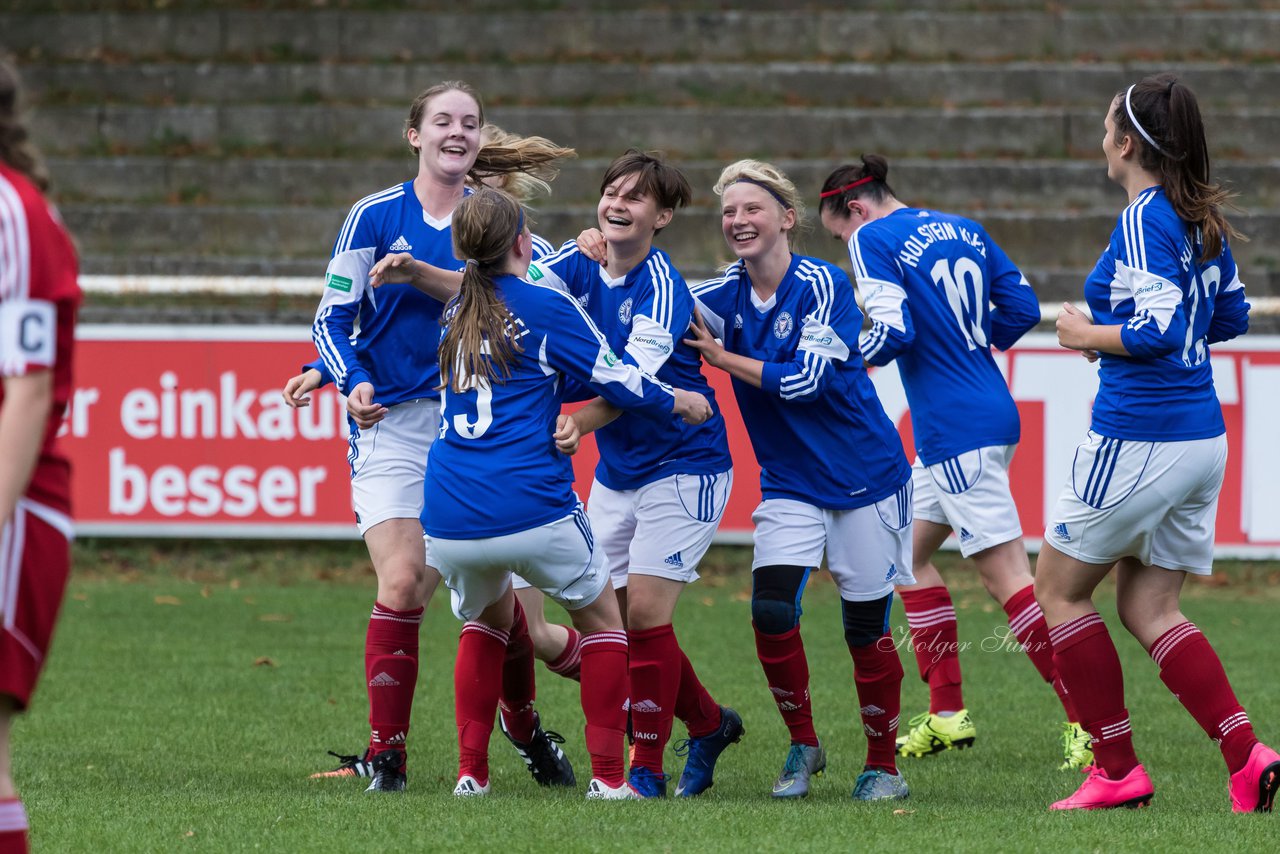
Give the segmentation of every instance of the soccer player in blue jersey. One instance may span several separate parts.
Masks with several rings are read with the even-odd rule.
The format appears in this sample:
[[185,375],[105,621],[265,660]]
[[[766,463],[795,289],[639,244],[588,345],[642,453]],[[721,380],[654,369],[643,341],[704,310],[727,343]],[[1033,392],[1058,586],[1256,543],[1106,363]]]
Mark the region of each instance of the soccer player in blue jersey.
[[568,379],[591,388],[614,405],[638,411],[662,424],[674,414],[691,423],[703,423],[713,412],[703,395],[671,388],[617,356],[571,295],[523,281],[533,249],[520,204],[502,192],[483,188],[459,205],[454,221],[454,247],[467,264],[458,298],[450,303],[440,347],[443,411],[439,438],[428,457],[423,525],[463,626],[455,672],[455,701],[460,751],[457,796],[483,795],[489,791],[488,744],[498,703],[508,632],[514,618],[513,570],[565,607],[584,636],[581,668],[582,699],[593,772],[586,796],[593,799],[630,799],[638,797],[623,775],[623,748],[628,690],[627,639],[602,553],[594,545],[591,527],[572,489],[573,470],[554,440],[564,440],[570,416],[559,414]]
[[930,710],[910,720],[910,729],[899,741],[900,756],[919,756],[972,745],[977,731],[963,700],[956,617],[949,590],[931,558],[954,531],[963,556],[973,559],[985,588],[1007,613],[1010,630],[1041,675],[1056,690],[1066,710],[1064,770],[1089,763],[1088,735],[1080,728],[1056,674],[1044,616],[1037,604],[1016,505],[1010,491],[1008,468],[1020,436],[1020,417],[991,349],[1007,350],[1040,320],[1037,298],[1019,270],[979,223],[958,215],[908,206],[897,199],[887,181],[888,163],[882,156],[865,155],[860,164],[841,166],[828,176],[821,192],[820,215],[825,229],[848,246],[855,276],[872,325],[859,344],[868,363],[879,367],[896,360],[911,410],[915,443],[913,547],[915,586],[900,587],[920,676],[930,686]]
[[762,502],[755,512],[752,615],[758,654],[771,692],[790,732],[791,746],[772,795],[779,798],[805,797],[812,776],[825,769],[826,756],[814,729],[809,694],[809,671],[799,628],[802,592],[810,574],[826,559],[841,596],[846,641],[854,663],[854,678],[868,747],[866,761],[852,791],[855,800],[905,799],[909,790],[894,762],[903,670],[887,627],[895,582],[911,582],[911,472],[895,428],[883,411],[857,348],[862,319],[849,279],[833,264],[793,253],[788,245],[804,213],[793,183],[772,165],[748,160],[726,166],[714,188],[722,200],[722,230],[738,260],[721,276],[693,287],[701,315],[688,340],[710,365],[728,372],[761,472]]
[[1091,597],[1095,588],[1114,568],[1117,573],[1117,606],[1121,620],[1159,666],[1162,681],[1221,750],[1228,769],[1230,801],[1235,812],[1270,812],[1280,781],[1280,755],[1259,741],[1210,643],[1180,609],[1180,593],[1188,574],[1211,574],[1215,518],[1227,453],[1224,418],[1214,389],[1209,347],[1247,331],[1249,307],[1228,240],[1237,235],[1221,211],[1230,196],[1212,178],[1204,128],[1195,94],[1170,73],[1145,78],[1114,96],[1105,114],[1103,146],[1108,177],[1126,191],[1129,201],[1083,290],[1093,319],[1066,303],[1057,321],[1059,343],[1101,361],[1089,435],[1077,450],[1071,476],[1050,516],[1037,569],[1036,595],[1048,619],[1056,664],[1086,730],[1093,735],[1095,762],[1077,793],[1052,805],[1054,810],[1144,806],[1153,797],[1152,783],[1134,752],[1118,653]]
[[735,710],[718,705],[700,681],[687,655],[679,646],[672,623],[678,599],[687,585],[698,578],[697,567],[712,542],[732,486],[732,466],[723,419],[701,370],[700,354],[681,340],[693,317],[694,301],[689,288],[665,252],[653,246],[654,237],[692,197],[683,173],[656,155],[632,149],[612,161],[603,176],[597,213],[599,229],[579,239],[595,238],[590,256],[571,241],[529,267],[529,280],[559,288],[578,301],[622,358],[672,385],[702,392],[716,409],[712,418],[700,425],[687,425],[676,417],[659,424],[638,414],[622,414],[605,399],[596,398],[574,416],[584,430],[595,430],[600,457],[588,501],[588,514],[625,613],[630,648],[632,752],[629,781],[645,797],[664,797],[668,786],[662,758],[676,717],[686,725],[690,738],[676,749],[687,757],[675,794],[697,796],[712,785],[716,759],[745,732]]
[[[370,708],[371,739],[365,756],[347,757],[335,775],[372,775],[369,791],[397,791],[405,788],[405,747],[418,668],[418,634],[424,607],[440,578],[426,553],[420,520],[427,451],[439,427],[437,348],[442,303],[407,284],[389,284],[376,290],[368,286],[370,271],[385,255],[404,252],[437,265],[456,268],[449,228],[452,212],[472,184],[484,176],[535,168],[572,152],[553,148],[540,154],[479,146],[484,111],[475,91],[456,80],[431,87],[414,99],[405,133],[419,163],[416,178],[365,198],[353,206],[335,244],[312,334],[324,366],[348,399],[353,507],[377,574],[378,591],[367,634],[365,659]],[[573,784],[572,769],[533,713],[532,649],[522,620],[513,633],[510,734],[535,777],[545,783]]]

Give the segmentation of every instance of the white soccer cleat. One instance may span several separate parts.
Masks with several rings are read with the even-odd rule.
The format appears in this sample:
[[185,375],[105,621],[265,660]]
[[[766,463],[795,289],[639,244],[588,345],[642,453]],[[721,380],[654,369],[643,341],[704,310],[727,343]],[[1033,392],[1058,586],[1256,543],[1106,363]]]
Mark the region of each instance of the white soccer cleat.
[[642,796],[628,783],[624,782],[618,787],[611,787],[597,778],[592,778],[587,788],[586,798],[590,800],[643,800]]
[[481,785],[475,778],[470,775],[463,775],[458,781],[453,792],[456,797],[475,797],[487,795],[490,791],[490,786],[488,783]]

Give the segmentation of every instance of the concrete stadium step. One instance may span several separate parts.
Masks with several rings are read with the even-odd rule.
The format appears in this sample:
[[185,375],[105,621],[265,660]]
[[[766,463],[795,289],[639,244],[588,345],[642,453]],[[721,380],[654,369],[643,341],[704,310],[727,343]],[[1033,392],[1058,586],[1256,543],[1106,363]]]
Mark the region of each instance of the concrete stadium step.
[[1066,12],[1054,4],[1027,11],[880,10],[863,12],[831,7],[805,11],[581,11],[519,12],[464,14],[431,11],[241,10],[58,13],[0,12],[2,42],[22,58],[210,59],[243,58],[383,61],[429,55],[443,60],[492,59],[507,62],[588,57],[725,60],[739,57],[880,60],[998,60],[1096,57],[1110,60],[1191,59],[1208,56],[1231,56],[1241,60],[1274,58],[1280,39],[1280,11],[1243,9],[1116,11],[1110,8]]
[[[416,165],[407,157],[396,159],[336,159],[111,157],[51,158],[48,164],[59,201],[67,202],[247,205],[321,205],[340,210],[375,190],[412,178]],[[1123,204],[1122,191],[1107,179],[1101,155],[1090,160],[943,160],[908,158],[891,160],[889,182],[905,201],[980,216],[982,211],[993,209],[1074,209]],[[1216,177],[1240,193],[1238,203],[1245,208],[1280,208],[1280,184],[1273,179],[1280,167],[1280,159],[1254,162],[1217,159],[1214,163]],[[553,195],[532,200],[534,211],[551,210],[570,203],[587,204],[598,199],[599,182],[609,162],[605,157],[568,160],[553,184]],[[855,153],[839,158],[772,161],[794,181],[811,207],[816,202],[818,189],[829,172],[842,162],[857,162]],[[728,160],[675,160],[693,186],[695,199],[711,205],[711,188]]]
[[[631,146],[661,149],[680,157],[711,157],[725,151],[761,153],[768,157],[838,157],[850,150],[876,150],[891,156],[977,157],[982,156],[1057,157],[1095,153],[1100,145],[1102,117],[1097,109],[1046,107],[948,109],[920,108],[851,109],[607,108],[585,110],[533,107],[501,107],[490,111],[492,121],[525,134],[539,134],[578,148],[583,155],[613,154]],[[376,107],[278,106],[249,105],[148,107],[107,105],[99,107],[47,107],[32,115],[31,130],[47,154],[160,153],[168,154],[225,153],[341,156],[392,155],[403,150],[403,110]],[[1273,157],[1280,132],[1280,108],[1205,110],[1217,157]]]
[[[319,258],[318,270],[344,219],[346,209],[196,207],[74,204],[63,206],[62,213],[85,252],[98,255],[173,254],[188,258],[204,256],[277,256],[283,258]],[[1113,229],[1120,206],[1074,212],[987,211],[980,218],[990,234],[1020,266],[1032,267],[1074,267],[1091,265]],[[730,259],[716,209],[702,206],[680,212],[676,225],[660,234],[657,243],[672,254],[678,266],[706,270]],[[1232,219],[1252,240],[1234,247],[1243,269],[1252,270],[1255,260],[1280,243],[1280,211],[1272,209]],[[570,206],[542,212],[534,224],[535,231],[555,244],[571,238],[596,222],[594,206]],[[839,262],[846,260],[845,245],[830,238],[814,221],[802,251]]]
[[[1070,105],[1102,110],[1112,95],[1129,82],[1166,69],[1165,63],[1014,62],[997,64],[893,62],[895,63],[777,62],[527,63],[515,75],[507,64],[394,63],[175,63],[115,64],[98,62],[26,64],[22,70],[35,104],[324,104],[384,105],[404,111],[422,89],[444,79],[465,79],[481,93],[487,105],[616,106],[621,104],[729,107],[880,106],[964,107],[969,106]],[[1196,91],[1203,108],[1234,106],[1274,106],[1280,104],[1280,67],[1274,64],[1232,65],[1178,62],[1176,72]]]

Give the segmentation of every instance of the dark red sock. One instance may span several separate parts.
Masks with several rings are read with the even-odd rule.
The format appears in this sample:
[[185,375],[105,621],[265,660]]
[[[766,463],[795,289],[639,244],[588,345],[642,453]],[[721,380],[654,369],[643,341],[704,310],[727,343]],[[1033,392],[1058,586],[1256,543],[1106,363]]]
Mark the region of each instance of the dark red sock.
[[644,767],[660,775],[663,770],[663,754],[671,732],[676,698],[680,685],[679,647],[671,623],[654,628],[628,632],[630,680],[630,704],[634,749],[631,759],[632,767]]
[[1043,679],[1050,684],[1058,695],[1069,721],[1078,722],[1053,662],[1053,649],[1044,615],[1034,596],[1034,584],[1029,584],[1008,599],[1003,605],[1008,618],[1010,631],[1017,640]]
[[701,683],[691,663],[683,650],[679,650],[680,666],[680,682],[675,704],[675,716],[685,724],[690,737],[696,738],[708,735],[718,729],[721,723],[720,707]]
[[867,744],[866,768],[880,769],[896,775],[896,741],[900,712],[901,685],[904,673],[899,657],[891,636],[887,633],[874,644],[849,648],[854,664],[854,678]]
[[809,691],[809,670],[799,626],[779,635],[765,635],[753,626],[758,656],[766,677],[767,683],[790,734],[792,743],[815,746],[819,743],[814,729]]
[[1125,707],[1122,669],[1116,650],[1104,622],[1097,611],[1050,628],[1049,632],[1054,651],[1054,661],[1059,676],[1069,691],[1080,725],[1091,735],[1095,761],[1112,780],[1120,780],[1139,763],[1133,748],[1128,712]]
[[500,713],[509,733],[519,741],[527,743],[532,739],[535,725],[534,703],[536,696],[533,643],[529,634],[526,614],[517,598],[514,603],[514,617],[507,646],[502,673],[502,687],[500,701]]
[[466,622],[460,636],[454,674],[455,694],[455,715],[459,745],[459,777],[470,774],[483,786],[489,781],[488,749],[501,689],[503,667],[508,641],[508,632],[476,622]]
[[626,732],[629,681],[627,634],[621,630],[586,633],[582,637],[581,664],[581,700],[586,721],[585,738],[592,765],[592,776],[615,788],[624,782],[623,747]]
[[1245,765],[1254,744],[1258,742],[1246,713],[1238,701],[1217,655],[1207,640],[1194,624],[1187,620],[1160,636],[1150,649],[1150,655],[1160,668],[1160,678],[1212,740],[1218,743],[1230,773],[1236,773]]
[[917,590],[899,588],[910,629],[913,649],[922,680],[930,686],[930,712],[959,711],[964,708],[956,615],[948,589],[944,585]]
[[22,802],[16,798],[10,799],[0,799],[0,853],[5,854],[28,854],[28,822]]
[[572,627],[565,627],[568,632],[568,639],[566,645],[560,654],[553,661],[547,662],[547,668],[552,672],[563,677],[576,681],[580,681],[581,646],[581,634]]
[[419,631],[424,611],[423,607],[407,610],[396,610],[375,602],[366,635],[365,666],[370,712],[370,752],[375,754],[391,749],[405,750],[410,725],[412,706],[418,673]]

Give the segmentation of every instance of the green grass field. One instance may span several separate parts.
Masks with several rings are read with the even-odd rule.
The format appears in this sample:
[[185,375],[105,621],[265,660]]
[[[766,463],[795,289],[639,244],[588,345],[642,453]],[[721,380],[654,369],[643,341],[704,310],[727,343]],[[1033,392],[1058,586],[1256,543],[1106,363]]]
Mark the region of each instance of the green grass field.
[[[755,658],[749,619],[749,581],[744,550],[713,550],[706,577],[686,593],[675,622],[682,642],[714,696],[742,712],[748,735],[722,757],[714,789],[696,801],[585,803],[581,793],[540,790],[498,733],[492,744],[493,795],[463,802],[451,796],[456,757],[450,671],[459,627],[441,596],[429,607],[411,745],[410,790],[403,796],[365,796],[359,780],[308,780],[308,773],[330,765],[327,749],[355,753],[367,737],[361,655],[373,580],[359,543],[297,548],[258,544],[124,544],[82,542],[55,646],[33,709],[14,729],[15,775],[29,812],[36,852],[109,851],[798,851],[802,850],[1145,851],[1177,845],[1190,850],[1275,851],[1279,816],[1233,816],[1219,752],[1159,682],[1155,666],[1117,624],[1109,591],[1101,598],[1125,665],[1136,745],[1158,789],[1151,809],[1093,814],[1049,814],[1047,804],[1073,790],[1081,777],[1056,770],[1061,709],[1024,656],[991,639],[1005,625],[1002,611],[983,594],[970,567],[954,559],[946,568],[960,617],[967,701],[980,733],[975,749],[902,762],[913,795],[907,803],[855,804],[848,797],[865,751],[836,594],[826,575],[817,577],[806,594],[804,623],[817,727],[829,751],[829,768],[805,803],[774,803],[767,794],[786,754],[787,736]],[[1280,683],[1270,634],[1280,602],[1280,568],[1271,563],[1224,566],[1211,583],[1191,586],[1185,609],[1212,640],[1263,740],[1280,741]],[[539,705],[547,727],[562,731],[584,787],[589,774],[576,686],[539,668]],[[928,704],[911,655],[904,651],[904,720]],[[678,774],[681,761],[668,752],[668,771]]]

